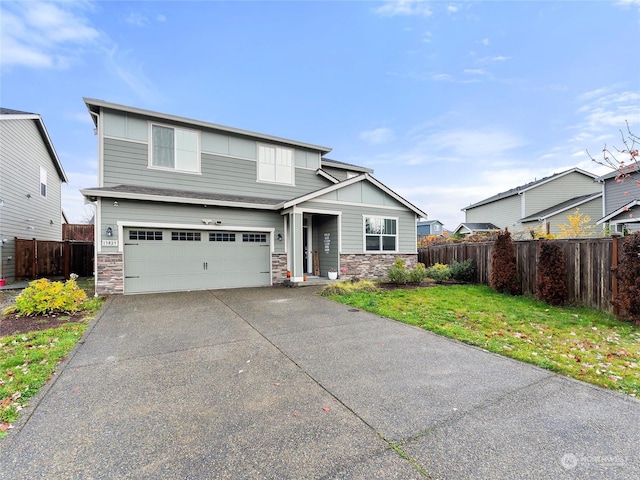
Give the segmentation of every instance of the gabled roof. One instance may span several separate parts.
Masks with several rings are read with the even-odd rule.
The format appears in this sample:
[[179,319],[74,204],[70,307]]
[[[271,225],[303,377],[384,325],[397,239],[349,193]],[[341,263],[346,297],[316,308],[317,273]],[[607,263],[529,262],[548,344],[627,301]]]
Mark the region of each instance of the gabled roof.
[[367,173],[364,173],[323,188],[284,202],[280,204],[280,208],[286,209],[329,193],[362,181],[367,181],[379,188],[387,194],[421,217],[427,217],[427,214],[390,189]]
[[[324,154],[330,152],[331,148],[306,143],[274,136],[249,131],[212,123],[143,109],[107,102],[102,100],[87,98],[82,98],[90,112],[97,114],[101,108],[105,108],[139,115],[163,121],[168,121],[186,125],[190,125],[255,138],[273,142],[307,149],[316,150]],[[97,122],[96,118],[92,116],[95,124]]]
[[331,159],[325,158],[321,158],[321,165],[323,166],[337,168],[345,170],[360,172],[365,173],[373,173],[373,170],[365,167],[360,166],[339,161]]
[[603,193],[597,192],[595,193],[589,194],[576,197],[536,213],[527,217],[521,219],[520,221],[523,222],[541,221],[547,218],[575,208],[594,199],[601,198]]
[[[614,178],[620,175],[632,174],[636,172],[640,171],[640,164],[634,163],[625,166],[618,169],[613,170],[606,174],[596,178],[596,182],[602,182],[606,180]],[[634,177],[638,177],[635,174]]]
[[159,201],[163,202],[207,205],[275,210],[284,200],[278,199],[240,195],[225,194],[162,188],[146,187],[131,185],[116,185],[118,186],[89,188],[80,190],[83,195],[91,201],[101,198],[127,199],[136,200]]
[[600,219],[596,223],[597,226],[613,219],[619,215],[625,213],[629,211],[633,208],[640,205],[640,199],[636,198],[625,205],[619,208],[613,212]]
[[544,184],[575,172],[580,173],[595,180],[597,177],[596,175],[578,168],[573,168],[562,172],[519,186],[485,199],[470,205],[462,209],[462,211],[480,206],[499,200],[523,193]]
[[56,152],[43,121],[40,115],[32,113],[0,107],[0,120],[34,120],[43,140],[43,142],[49,153],[61,181],[67,183],[68,179],[65,173],[60,160]]
[[496,231],[500,230],[500,228],[491,223],[462,223],[454,230],[454,234],[459,232],[463,228],[468,230],[470,233],[477,232],[487,232]]

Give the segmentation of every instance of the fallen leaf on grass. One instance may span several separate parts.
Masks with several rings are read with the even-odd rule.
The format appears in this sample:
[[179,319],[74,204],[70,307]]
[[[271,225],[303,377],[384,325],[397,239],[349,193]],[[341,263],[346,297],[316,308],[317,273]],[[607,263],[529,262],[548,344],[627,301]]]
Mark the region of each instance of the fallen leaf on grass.
[[11,426],[9,423],[4,422],[0,422],[0,431],[4,432],[5,431],[12,427]]

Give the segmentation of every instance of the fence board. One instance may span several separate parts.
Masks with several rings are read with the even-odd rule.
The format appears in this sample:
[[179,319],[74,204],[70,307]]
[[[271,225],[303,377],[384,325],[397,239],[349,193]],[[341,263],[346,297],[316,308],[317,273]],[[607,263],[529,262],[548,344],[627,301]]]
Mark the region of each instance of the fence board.
[[39,241],[35,239],[21,239],[15,238],[15,278],[32,279],[44,277],[61,277],[68,278],[71,272],[81,276],[93,276],[93,268],[94,247],[93,242],[73,242]]
[[[613,297],[612,291],[613,275],[612,271],[614,250],[612,238],[600,238],[598,239],[575,239],[549,240],[559,243],[565,256],[567,286],[569,302],[573,304],[591,307],[604,311],[612,311],[611,301]],[[476,268],[475,283],[489,285],[493,242],[487,243],[469,243],[430,245],[418,249],[418,261],[423,263],[428,267],[436,263],[449,264],[454,260],[461,261],[472,259]],[[518,271],[521,281],[523,295],[535,296],[536,287],[537,263],[539,252],[539,240],[530,240],[526,241],[514,241]]]

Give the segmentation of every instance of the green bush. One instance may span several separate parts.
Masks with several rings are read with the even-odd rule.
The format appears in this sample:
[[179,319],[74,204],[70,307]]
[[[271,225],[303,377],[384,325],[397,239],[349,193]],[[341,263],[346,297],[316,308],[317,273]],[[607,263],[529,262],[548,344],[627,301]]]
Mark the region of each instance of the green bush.
[[375,283],[371,281],[365,280],[354,282],[346,280],[348,281],[344,281],[334,282],[324,287],[320,293],[323,296],[340,295],[361,292],[374,292],[379,290]]
[[426,266],[422,263],[417,263],[416,267],[412,269],[408,272],[407,279],[409,283],[419,284],[423,282],[427,275]]
[[468,259],[462,262],[453,261],[449,266],[450,271],[452,279],[457,281],[462,282],[470,283],[474,281],[475,275],[475,267],[473,259]]
[[436,281],[436,283],[441,283],[445,280],[449,279],[451,276],[450,268],[446,265],[438,263],[426,269],[426,276]]
[[408,273],[405,265],[405,261],[401,258],[397,258],[395,261],[393,266],[389,268],[387,274],[387,278],[389,282],[399,284],[406,284],[408,280]]
[[39,279],[30,282],[28,287],[24,289],[20,295],[16,298],[15,309],[17,313],[28,316],[35,315],[59,313],[72,313],[78,311],[86,297],[85,292],[78,287],[75,279],[70,279],[64,283],[57,281],[51,282],[47,279]]

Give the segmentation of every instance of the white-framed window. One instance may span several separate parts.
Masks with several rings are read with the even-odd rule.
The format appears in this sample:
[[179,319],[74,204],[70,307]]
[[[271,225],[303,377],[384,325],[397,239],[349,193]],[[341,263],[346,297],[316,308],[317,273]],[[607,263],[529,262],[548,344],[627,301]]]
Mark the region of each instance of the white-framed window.
[[398,219],[385,217],[371,216],[364,216],[364,225],[365,251],[372,252],[396,252],[398,248]]
[[440,232],[440,225],[436,223],[435,224],[434,222],[433,227],[434,232]]
[[294,176],[294,153],[292,149],[277,146],[258,144],[258,165],[257,180],[263,182],[270,182],[290,185],[294,185],[295,181]]
[[40,193],[41,197],[46,198],[47,196],[47,172],[45,168],[41,167],[40,168]]
[[150,134],[151,144],[149,150],[149,164],[151,167],[195,173],[200,173],[199,136],[197,131],[156,124],[150,124]]

